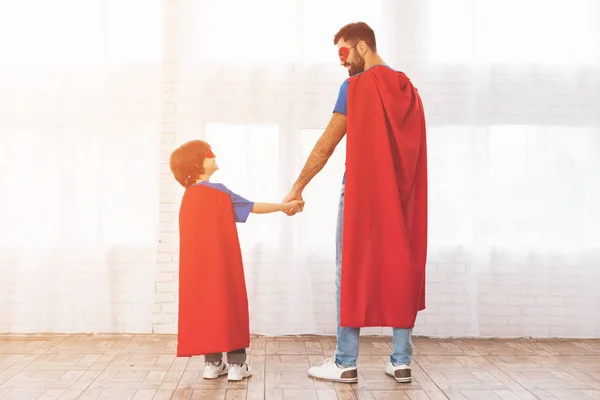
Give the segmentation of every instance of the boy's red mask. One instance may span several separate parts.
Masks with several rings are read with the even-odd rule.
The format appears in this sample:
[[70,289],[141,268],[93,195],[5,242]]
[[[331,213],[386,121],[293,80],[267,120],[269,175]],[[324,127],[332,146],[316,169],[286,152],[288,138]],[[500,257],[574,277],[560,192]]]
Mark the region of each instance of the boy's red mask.
[[208,148],[206,152],[206,156],[204,157],[209,158],[215,158],[215,154],[213,153],[211,148]]
[[338,54],[341,61],[345,63],[349,55],[350,51],[350,49],[346,47],[340,47],[338,51]]

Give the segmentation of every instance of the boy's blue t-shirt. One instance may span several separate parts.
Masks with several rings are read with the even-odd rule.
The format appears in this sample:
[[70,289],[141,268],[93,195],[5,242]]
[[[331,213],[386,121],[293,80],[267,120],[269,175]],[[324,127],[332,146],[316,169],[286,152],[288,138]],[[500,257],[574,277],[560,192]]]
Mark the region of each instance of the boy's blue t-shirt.
[[234,213],[236,222],[246,222],[249,216],[254,205],[254,202],[248,200],[234,193],[230,190],[224,185],[220,183],[215,183],[203,181],[195,184],[196,185],[202,185],[210,187],[226,193],[230,196],[233,206]]

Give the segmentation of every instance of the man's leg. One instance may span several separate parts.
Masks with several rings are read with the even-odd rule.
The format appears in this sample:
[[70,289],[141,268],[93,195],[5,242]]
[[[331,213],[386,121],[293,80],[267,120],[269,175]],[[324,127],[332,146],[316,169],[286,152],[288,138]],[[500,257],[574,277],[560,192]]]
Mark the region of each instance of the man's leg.
[[409,366],[412,361],[412,329],[393,328],[393,350],[390,356],[390,362],[386,367],[386,373],[395,378],[397,382],[403,383],[407,383],[411,381],[411,371]]
[[360,328],[340,327],[340,318],[341,310],[340,305],[341,301],[341,284],[342,262],[342,245],[344,218],[344,189],[342,189],[338,210],[338,214],[336,234],[336,303],[337,325],[337,345],[335,353],[335,361],[339,366],[344,368],[351,367],[355,367],[359,353],[359,346]]
[[341,190],[337,219],[336,240],[336,302],[337,324],[337,345],[335,353],[334,360],[328,360],[322,366],[312,367],[309,371],[309,375],[318,378],[341,382],[351,383],[356,382],[358,378],[356,364],[359,352],[359,344],[360,328],[349,328],[340,326],[340,298],[341,278],[342,240],[344,208],[344,189]]
[[393,351],[390,356],[391,363],[395,366],[406,365],[410,365],[412,361],[412,329],[393,328]]

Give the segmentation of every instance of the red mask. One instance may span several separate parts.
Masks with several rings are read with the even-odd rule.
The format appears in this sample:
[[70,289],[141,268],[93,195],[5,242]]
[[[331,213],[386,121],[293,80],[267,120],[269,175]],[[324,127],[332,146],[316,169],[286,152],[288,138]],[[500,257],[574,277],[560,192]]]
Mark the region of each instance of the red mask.
[[340,47],[338,53],[339,57],[342,62],[345,63],[349,55],[350,51],[350,49],[346,47]]
[[206,156],[204,157],[209,158],[214,158],[216,157],[214,153],[213,153],[211,148],[209,147],[206,152]]

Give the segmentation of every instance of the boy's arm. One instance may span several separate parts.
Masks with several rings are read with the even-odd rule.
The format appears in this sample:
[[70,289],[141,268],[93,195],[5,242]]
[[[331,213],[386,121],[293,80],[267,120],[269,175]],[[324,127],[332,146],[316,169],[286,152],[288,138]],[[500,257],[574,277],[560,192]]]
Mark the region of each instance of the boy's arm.
[[297,202],[291,201],[293,202],[281,203],[266,203],[260,202],[254,203],[251,212],[257,214],[264,214],[276,212],[280,211],[287,212],[295,208],[299,208],[299,207],[302,202],[295,201]]
[[304,203],[305,202],[296,200],[283,203],[272,203],[254,202],[246,199],[238,195],[230,190],[222,184],[217,184],[224,192],[228,193],[231,199],[234,211],[236,222],[246,222],[250,213],[261,214],[273,213],[278,211],[289,212],[293,212],[295,213],[300,211]]

